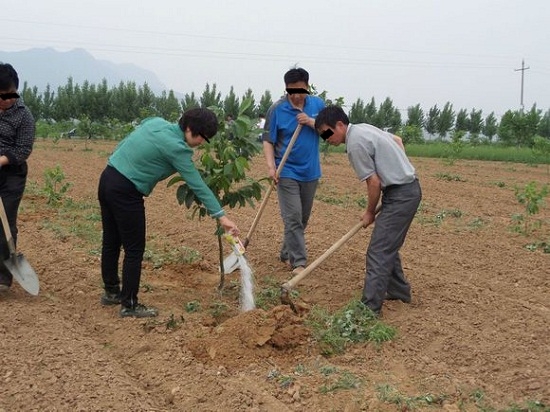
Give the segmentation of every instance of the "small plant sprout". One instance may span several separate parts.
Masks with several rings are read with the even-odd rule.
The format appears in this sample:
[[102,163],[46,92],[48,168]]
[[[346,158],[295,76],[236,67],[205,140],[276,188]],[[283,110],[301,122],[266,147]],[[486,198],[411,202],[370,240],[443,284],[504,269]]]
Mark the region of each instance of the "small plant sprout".
[[[222,206],[231,208],[248,206],[254,206],[254,200],[260,200],[262,187],[259,181],[250,178],[245,174],[250,168],[250,161],[260,150],[255,141],[257,137],[254,122],[245,114],[252,104],[252,99],[244,99],[239,108],[239,113],[231,128],[225,128],[225,114],[222,108],[216,107],[210,107],[216,114],[219,122],[218,135],[208,144],[204,145],[201,149],[199,172]],[[168,186],[178,184],[176,195],[179,204],[193,210],[192,217],[198,215],[199,219],[207,216],[207,210],[181,176],[177,175],[168,181]],[[218,244],[221,280],[218,289],[223,291],[225,276],[223,244],[222,240],[223,230],[218,221],[215,233],[218,239]]]
[[[517,222],[515,229],[525,235],[529,235],[535,228],[539,227],[543,223],[539,220],[533,221],[533,216],[539,213],[540,207],[544,205],[544,200],[547,195],[549,190],[548,185],[543,185],[539,190],[536,182],[532,181],[522,189],[515,187],[515,195],[518,202],[524,206],[524,214],[517,214],[513,216],[513,220]],[[521,225],[523,222],[523,228]]]
[[200,311],[201,307],[200,302],[196,300],[192,300],[194,301],[187,302],[185,305],[185,311],[188,313],[194,313]]
[[177,329],[183,324],[185,320],[183,316],[180,316],[178,320],[174,315],[175,314],[170,314],[169,318],[166,322],[166,329],[169,330],[173,330]]
[[48,204],[53,206],[57,206],[63,199],[65,195],[68,190],[72,185],[71,183],[65,181],[65,175],[59,164],[53,168],[49,168],[44,171],[44,179],[45,179],[43,191],[46,195]]

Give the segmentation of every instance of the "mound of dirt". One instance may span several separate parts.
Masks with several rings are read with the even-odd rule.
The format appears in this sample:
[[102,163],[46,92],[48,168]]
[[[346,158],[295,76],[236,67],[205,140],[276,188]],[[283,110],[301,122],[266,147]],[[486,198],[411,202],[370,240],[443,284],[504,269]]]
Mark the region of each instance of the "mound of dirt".
[[267,311],[257,309],[245,312],[231,318],[214,328],[208,336],[196,338],[186,342],[186,346],[193,354],[197,358],[206,363],[211,363],[231,368],[263,358],[266,359],[272,357],[274,353],[290,349],[295,349],[309,343],[310,332],[304,325],[304,319],[298,316],[287,305],[279,305]]

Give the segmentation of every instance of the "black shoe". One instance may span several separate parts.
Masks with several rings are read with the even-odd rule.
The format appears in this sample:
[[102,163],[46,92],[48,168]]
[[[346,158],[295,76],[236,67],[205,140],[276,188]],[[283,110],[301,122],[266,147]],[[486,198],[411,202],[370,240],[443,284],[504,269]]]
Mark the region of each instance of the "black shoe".
[[0,272],[0,292],[9,290],[12,284],[13,280],[13,276],[8,272],[9,273],[4,272]]
[[158,315],[158,311],[156,308],[148,307],[142,304],[138,304],[134,307],[122,307],[120,311],[120,317],[133,317],[138,318],[151,317],[155,317]]
[[101,296],[100,301],[100,303],[105,306],[112,305],[117,305],[121,304],[121,300],[120,293],[112,293],[106,292]]
[[367,316],[372,319],[376,319],[381,317],[381,310],[382,309],[374,310],[367,305],[366,306],[365,302],[361,301],[361,302],[365,307]]

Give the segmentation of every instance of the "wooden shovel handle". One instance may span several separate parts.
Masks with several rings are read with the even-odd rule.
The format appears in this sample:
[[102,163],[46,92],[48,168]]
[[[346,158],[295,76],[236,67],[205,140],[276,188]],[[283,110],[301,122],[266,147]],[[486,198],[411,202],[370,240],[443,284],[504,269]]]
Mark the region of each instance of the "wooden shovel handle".
[[14,242],[9,225],[3,202],[1,196],[0,199],[0,219],[1,219],[4,232],[8,246],[10,254],[10,255],[14,255],[16,251]]
[[311,272],[315,269],[331,255],[337,250],[352,237],[363,227],[363,223],[359,222],[347,233],[339,240],[335,243],[313,262],[309,265],[300,273],[295,276],[284,284],[282,286],[283,289],[290,290]]
[[[245,247],[247,246],[253,233],[255,230],[261,216],[267,204],[267,202],[275,186],[275,182],[272,180],[270,186],[267,191],[256,215],[243,243]],[[278,178],[286,162],[302,128],[302,124],[298,124],[291,138],[279,165],[276,171],[276,177]]]
[[[325,260],[336,251],[360,230],[363,226],[363,222],[359,222],[348,232],[328,249],[319,257],[313,262],[309,265],[300,273],[296,275],[288,281],[282,285],[282,289],[287,291],[291,289],[311,272],[321,264]],[[375,215],[379,212],[381,208],[380,204],[376,210]]]

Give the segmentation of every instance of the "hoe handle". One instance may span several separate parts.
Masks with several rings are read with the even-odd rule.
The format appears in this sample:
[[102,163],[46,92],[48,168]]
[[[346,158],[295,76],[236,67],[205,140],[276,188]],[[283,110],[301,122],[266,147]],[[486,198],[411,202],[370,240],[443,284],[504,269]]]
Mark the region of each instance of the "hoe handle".
[[[299,282],[315,269],[325,260],[330,256],[336,251],[352,237],[363,227],[363,222],[359,222],[348,232],[328,249],[319,257],[313,262],[309,265],[300,273],[296,275],[288,281],[282,285],[283,291],[289,291]],[[377,215],[381,208],[380,204],[376,209],[375,215],[376,213]]]
[[[275,183],[272,179],[270,186],[267,191],[256,215],[243,243],[246,248],[254,231],[267,204],[267,202],[275,186]],[[298,124],[294,132],[278,167],[276,171],[276,177],[278,178],[290,154],[291,150],[295,143],[302,128],[302,124]]]
[[363,227],[363,223],[359,222],[347,233],[339,240],[335,243],[313,262],[309,265],[300,273],[295,276],[284,284],[282,286],[283,289],[290,290],[311,272],[315,269],[330,256],[344,244],[352,237]]

